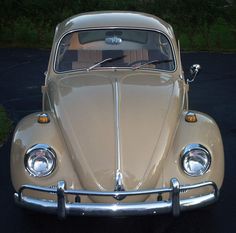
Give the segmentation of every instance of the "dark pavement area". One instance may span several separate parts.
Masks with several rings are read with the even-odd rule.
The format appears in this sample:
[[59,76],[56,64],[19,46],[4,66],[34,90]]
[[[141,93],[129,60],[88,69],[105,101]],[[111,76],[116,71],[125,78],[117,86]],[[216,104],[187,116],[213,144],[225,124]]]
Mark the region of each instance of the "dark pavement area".
[[[92,233],[105,232],[118,232],[127,233],[135,232],[178,233],[182,232],[193,233],[232,233],[236,232],[236,201],[234,197],[236,192],[236,154],[235,150],[236,138],[236,54],[218,54],[201,52],[203,53],[182,53],[183,66],[187,75],[189,66],[195,63],[201,64],[202,70],[195,82],[190,85],[190,108],[207,113],[215,119],[219,126],[222,133],[225,151],[225,178],[219,201],[215,204],[209,207],[193,211],[182,213],[180,217],[175,218],[170,215],[122,218],[88,217],[69,217],[63,221],[59,221],[56,216],[27,211],[19,208],[14,204],[13,197],[14,190],[11,185],[9,169],[9,163],[11,136],[0,150],[0,222],[1,232],[6,233],[29,233],[66,232],[70,233],[77,232],[88,232]],[[44,72],[47,68],[47,64],[49,56],[49,51],[45,50],[27,49],[0,49],[0,102],[7,110],[15,125],[23,116],[41,109],[41,86],[44,82]]]

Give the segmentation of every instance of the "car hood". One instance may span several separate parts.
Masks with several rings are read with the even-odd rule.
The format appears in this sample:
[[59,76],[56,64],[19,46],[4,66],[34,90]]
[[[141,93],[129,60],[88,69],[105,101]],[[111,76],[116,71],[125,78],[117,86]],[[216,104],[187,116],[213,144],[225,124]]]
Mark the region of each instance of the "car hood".
[[[120,71],[102,72],[97,72],[92,71],[85,73],[61,78],[53,89],[51,99],[58,121],[67,144],[74,168],[79,178],[84,189],[105,191],[111,191],[115,189],[117,172],[121,175],[121,180],[124,190],[151,189],[155,187],[160,177],[163,162],[166,156],[178,123],[180,113],[183,103],[183,95],[179,80],[173,77],[169,74],[149,72],[139,72],[135,71],[125,72]],[[140,199],[145,198],[140,196]]]

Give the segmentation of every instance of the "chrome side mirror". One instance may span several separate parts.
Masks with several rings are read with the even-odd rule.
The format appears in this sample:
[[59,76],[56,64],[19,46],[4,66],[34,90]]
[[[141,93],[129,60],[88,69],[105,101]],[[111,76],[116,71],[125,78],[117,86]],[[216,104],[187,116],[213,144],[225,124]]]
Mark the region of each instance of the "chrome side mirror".
[[202,67],[198,64],[195,64],[191,66],[190,69],[190,76],[187,80],[187,83],[190,83],[194,81],[201,68]]
[[45,78],[46,77],[48,73],[48,71],[47,69],[44,73]]

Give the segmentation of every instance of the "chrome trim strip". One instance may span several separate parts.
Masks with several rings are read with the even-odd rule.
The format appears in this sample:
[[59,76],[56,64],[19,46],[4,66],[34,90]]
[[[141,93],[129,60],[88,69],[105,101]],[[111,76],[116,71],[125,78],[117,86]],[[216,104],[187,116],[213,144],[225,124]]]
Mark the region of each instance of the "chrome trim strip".
[[115,94],[114,92],[115,98],[115,115],[116,133],[116,140],[117,158],[117,169],[120,170],[121,168],[121,151],[120,134],[120,101],[120,95],[119,84],[117,79],[115,79]]
[[[61,217],[66,217],[66,215],[75,215],[98,216],[116,216],[149,215],[153,215],[165,213],[172,213],[176,216],[180,215],[180,211],[185,211],[206,206],[213,203],[218,199],[219,193],[217,186],[214,182],[207,182],[190,185],[181,186],[176,178],[171,179],[171,187],[169,188],[156,189],[152,190],[129,191],[127,192],[123,191],[115,192],[101,192],[81,190],[70,190],[64,189],[65,186],[65,182],[59,180],[57,188],[51,188],[29,185],[25,185],[20,188],[19,193],[14,193],[15,202],[22,207],[44,212],[57,214]],[[164,193],[171,193],[171,198],[167,200],[152,202],[128,203],[116,202],[118,203],[79,203],[77,202],[71,203],[64,201],[67,194],[75,195],[100,196],[107,196],[118,197],[124,195],[128,196],[137,195],[155,194],[158,195]],[[205,187],[208,186],[212,187],[213,191],[209,194],[184,199],[180,199],[179,195],[182,191],[187,190]],[[22,193],[25,190],[33,190],[41,192],[48,192],[56,194],[59,200],[58,201],[39,199],[23,196]]]
[[123,178],[121,170],[121,150],[120,131],[120,103],[121,105],[120,96],[120,85],[118,80],[116,79],[115,78],[114,87],[114,93],[115,111],[115,121],[116,139],[116,163],[115,182],[115,191],[120,191],[124,190],[123,183]]

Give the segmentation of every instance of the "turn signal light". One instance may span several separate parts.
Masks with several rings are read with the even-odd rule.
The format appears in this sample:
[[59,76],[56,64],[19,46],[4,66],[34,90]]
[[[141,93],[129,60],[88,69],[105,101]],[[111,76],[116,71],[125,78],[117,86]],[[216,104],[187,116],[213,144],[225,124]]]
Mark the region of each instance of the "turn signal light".
[[44,113],[40,113],[42,114],[39,114],[38,119],[38,123],[43,123],[41,124],[49,123],[50,122],[50,118],[49,118],[48,114]]
[[193,123],[197,122],[197,117],[195,113],[191,112],[187,112],[187,113],[185,117],[185,121],[188,122]]

